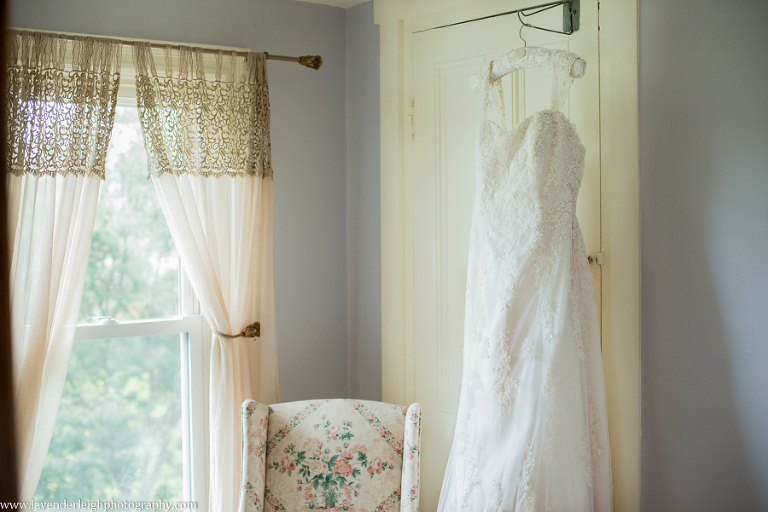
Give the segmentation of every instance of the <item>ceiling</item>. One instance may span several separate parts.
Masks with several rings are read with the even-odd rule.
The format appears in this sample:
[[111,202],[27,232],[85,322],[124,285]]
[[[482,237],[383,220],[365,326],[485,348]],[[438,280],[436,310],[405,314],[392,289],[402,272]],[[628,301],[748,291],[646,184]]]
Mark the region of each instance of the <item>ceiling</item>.
[[328,5],[345,8],[348,8],[364,2],[365,0],[298,0],[300,1]]

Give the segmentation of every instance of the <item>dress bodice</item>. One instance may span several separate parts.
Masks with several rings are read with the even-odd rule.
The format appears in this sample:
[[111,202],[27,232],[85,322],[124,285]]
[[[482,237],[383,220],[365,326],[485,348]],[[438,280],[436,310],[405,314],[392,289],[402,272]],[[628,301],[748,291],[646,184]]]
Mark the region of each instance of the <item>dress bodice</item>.
[[575,214],[576,203],[583,173],[585,149],[575,128],[562,111],[572,79],[570,72],[573,63],[578,57],[573,53],[557,50],[548,50],[553,53],[546,63],[551,69],[553,81],[552,108],[537,112],[529,116],[510,130],[490,118],[493,114],[505,121],[504,101],[500,80],[491,79],[492,61],[483,71],[480,77],[483,96],[483,118],[478,131],[476,144],[477,166],[477,194],[475,200],[475,225],[479,228],[473,231],[472,246],[496,247],[495,258],[519,249],[539,257],[569,236]]

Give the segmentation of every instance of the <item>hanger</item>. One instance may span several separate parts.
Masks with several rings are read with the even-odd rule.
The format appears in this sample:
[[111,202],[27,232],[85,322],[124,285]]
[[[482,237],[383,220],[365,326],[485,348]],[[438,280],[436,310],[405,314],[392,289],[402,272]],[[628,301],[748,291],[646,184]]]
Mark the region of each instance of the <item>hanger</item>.
[[517,14],[519,20],[521,24],[519,31],[519,37],[524,43],[524,47],[527,47],[527,42],[522,36],[522,29],[527,26],[527,27],[531,27],[533,25],[528,24],[522,20],[521,13],[523,11],[518,11]]
[[[516,49],[494,60],[491,72],[491,79],[496,80],[512,72],[523,68],[538,67],[545,66],[550,62],[552,51],[546,48],[525,46],[527,47]],[[575,78],[579,78],[584,75],[586,67],[586,61],[578,57],[574,62],[570,71],[570,75]]]

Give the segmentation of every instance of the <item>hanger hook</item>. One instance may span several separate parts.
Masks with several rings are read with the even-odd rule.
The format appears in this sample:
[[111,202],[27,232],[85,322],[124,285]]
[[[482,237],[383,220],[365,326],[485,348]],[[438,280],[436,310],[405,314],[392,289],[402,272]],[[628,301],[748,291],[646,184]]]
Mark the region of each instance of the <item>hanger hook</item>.
[[519,37],[524,43],[524,47],[527,47],[527,41],[523,38],[522,33],[523,28],[530,25],[522,20],[521,13],[522,12],[518,11],[517,14],[519,20],[521,24],[519,31]]

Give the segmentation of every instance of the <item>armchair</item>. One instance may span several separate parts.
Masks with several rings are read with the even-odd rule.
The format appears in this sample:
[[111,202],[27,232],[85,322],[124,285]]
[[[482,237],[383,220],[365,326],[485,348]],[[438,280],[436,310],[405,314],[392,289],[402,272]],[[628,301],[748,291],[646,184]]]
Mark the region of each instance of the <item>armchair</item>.
[[281,403],[267,406],[249,399],[242,404],[243,432],[243,465],[239,512],[307,512],[311,510],[367,512],[382,511],[419,512],[419,456],[421,409],[418,402],[406,407],[379,402],[356,400],[334,399]]

